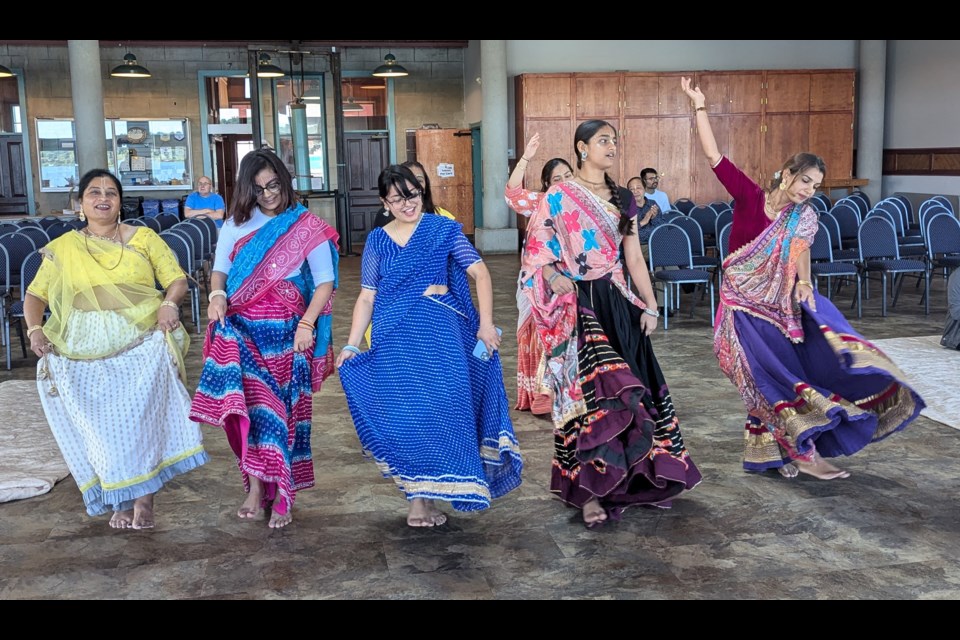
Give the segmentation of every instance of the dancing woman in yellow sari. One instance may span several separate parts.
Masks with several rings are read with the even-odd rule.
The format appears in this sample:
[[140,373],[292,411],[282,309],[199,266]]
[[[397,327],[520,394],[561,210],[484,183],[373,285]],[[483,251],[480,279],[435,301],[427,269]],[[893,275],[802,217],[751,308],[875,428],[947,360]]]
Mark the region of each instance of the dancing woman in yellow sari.
[[[56,238],[41,250],[45,258],[25,297],[24,311],[32,351],[38,355],[38,390],[46,417],[91,516],[112,512],[111,527],[140,529],[154,527],[153,496],[168,480],[207,462],[199,426],[188,418],[190,398],[184,386],[183,356],[190,341],[179,321],[179,304],[188,287],[186,277],[171,250],[151,228],[122,225],[119,219],[122,190],[119,180],[105,169],[94,169],[80,178],[81,214],[89,225]],[[45,309],[49,309],[49,319],[43,324]],[[166,294],[155,287],[159,282]]]

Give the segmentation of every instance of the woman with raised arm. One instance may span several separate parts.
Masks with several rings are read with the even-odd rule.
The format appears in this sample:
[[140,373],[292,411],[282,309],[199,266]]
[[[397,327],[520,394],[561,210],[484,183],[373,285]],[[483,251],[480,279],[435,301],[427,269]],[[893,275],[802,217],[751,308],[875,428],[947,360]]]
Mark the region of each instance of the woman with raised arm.
[[[552,405],[552,392],[542,384],[544,367],[546,362],[543,347],[537,335],[529,302],[518,281],[517,294],[518,315],[517,332],[518,349],[517,360],[517,384],[518,392],[515,410],[529,410],[532,414],[549,418]],[[520,215],[528,217],[535,213],[540,201],[550,186],[573,178],[573,170],[569,163],[561,158],[552,158],[545,163],[541,172],[541,183],[539,191],[524,190],[523,179],[527,165],[534,157],[540,145],[539,132],[531,137],[506,184],[505,195],[508,205]]]
[[[584,522],[590,528],[620,518],[623,509],[637,505],[669,507],[673,498],[700,482],[700,473],[687,453],[666,384],[648,337],[656,328],[659,312],[635,228],[636,205],[631,192],[617,185],[607,173],[617,157],[617,131],[606,121],[590,120],[577,127],[574,142],[578,173],[573,180],[557,183],[546,192],[530,222],[521,262],[521,283],[528,300],[539,337],[548,355],[543,381],[553,390],[552,415],[556,437],[550,489],[564,502],[581,510]],[[641,297],[634,294],[623,273],[625,264]]]
[[787,159],[766,191],[721,154],[710,126],[704,93],[684,76],[680,86],[692,102],[701,147],[716,176],[735,200],[729,255],[725,260],[713,346],[722,370],[738,388],[747,408],[744,469],[753,472],[777,468],[784,477],[794,477],[800,472],[825,480],[850,476],[824,458],[850,454],[905,427],[925,406],[919,395],[904,382],[902,373],[880,350],[856,333],[830,300],[819,295],[811,285],[810,248],[819,225],[816,211],[808,202],[822,182],[826,169],[821,157],[801,152]]

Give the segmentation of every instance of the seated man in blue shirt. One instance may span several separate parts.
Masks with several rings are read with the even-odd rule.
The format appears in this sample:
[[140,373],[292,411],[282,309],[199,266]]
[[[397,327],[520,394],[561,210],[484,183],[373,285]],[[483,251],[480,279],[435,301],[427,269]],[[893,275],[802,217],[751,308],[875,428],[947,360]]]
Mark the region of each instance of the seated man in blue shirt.
[[201,215],[207,215],[215,220],[218,228],[222,226],[225,209],[225,204],[223,198],[213,191],[213,182],[208,176],[201,176],[197,183],[197,191],[189,195],[184,206],[184,217],[189,218]]

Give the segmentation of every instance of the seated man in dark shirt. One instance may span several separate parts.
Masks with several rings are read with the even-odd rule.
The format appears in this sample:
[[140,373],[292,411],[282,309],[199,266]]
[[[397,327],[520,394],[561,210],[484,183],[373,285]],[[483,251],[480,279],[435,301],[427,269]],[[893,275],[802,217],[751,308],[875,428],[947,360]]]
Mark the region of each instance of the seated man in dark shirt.
[[954,349],[960,349],[960,274],[960,268],[953,271],[949,278],[947,287],[948,299],[948,311],[945,329],[941,341],[941,345]]

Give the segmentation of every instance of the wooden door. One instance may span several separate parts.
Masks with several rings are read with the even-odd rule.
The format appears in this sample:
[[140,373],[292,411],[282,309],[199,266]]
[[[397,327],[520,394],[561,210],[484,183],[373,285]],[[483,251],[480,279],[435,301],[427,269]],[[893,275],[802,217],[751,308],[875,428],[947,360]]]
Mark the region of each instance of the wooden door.
[[572,74],[550,74],[546,75],[532,74],[524,74],[517,77],[515,84],[518,118],[543,117],[567,117],[571,116]]
[[620,110],[620,74],[616,73],[586,74],[577,73],[575,77],[575,88],[576,116],[578,120],[598,119],[607,121],[619,128]]
[[628,73],[624,75],[622,87],[623,103],[623,116],[628,118],[634,116],[659,116],[659,99],[660,83],[657,74],[632,74]]
[[450,211],[463,226],[463,232],[468,235],[474,234],[473,184],[471,132],[467,130],[449,129],[420,129],[416,131],[417,160],[425,169],[430,180],[433,199],[436,205]]
[[853,113],[811,113],[809,117],[810,124],[809,143],[809,151],[821,156],[826,164],[827,172],[826,177],[832,180],[852,178],[853,172]]
[[854,71],[836,71],[812,72],[810,76],[810,98],[809,111],[841,111],[852,110],[854,103]]
[[[692,117],[659,118],[658,162],[653,167],[657,169],[660,180],[660,190],[666,193],[671,203],[682,197],[693,198],[692,163],[692,147],[693,137]],[[676,85],[679,91],[679,78]],[[686,95],[683,100],[687,101]]]
[[29,212],[28,203],[26,177],[24,161],[23,138],[22,134],[0,134],[0,214],[25,214]]
[[[762,145],[760,115],[718,115],[710,117],[710,124],[718,144],[718,148],[751,179],[759,182],[761,170],[761,153]],[[709,162],[700,150],[698,141],[693,141],[693,145],[697,149],[694,171],[696,178],[692,198],[697,204],[706,204],[718,200],[730,200],[730,195],[717,179]]]
[[761,110],[763,76],[761,72],[751,72],[749,73],[699,73],[697,79],[700,87],[708,101],[706,105],[709,114],[737,114],[754,113],[759,114]]
[[380,173],[389,163],[389,138],[385,133],[346,132],[345,139],[346,184],[340,187],[346,193],[348,230],[353,245],[363,244],[367,235],[374,227],[375,216],[382,206],[378,191],[378,178]]
[[785,113],[808,112],[810,103],[810,73],[774,72],[767,71],[765,85],[765,110],[767,114],[774,113]]
[[660,162],[659,151],[659,121],[657,117],[647,117],[645,118],[626,118],[620,138],[621,142],[619,150],[622,157],[623,173],[623,187],[633,177],[639,177],[643,168],[650,167],[657,168]]
[[766,114],[763,135],[763,145],[761,173],[763,187],[767,185],[776,171],[780,170],[784,162],[793,155],[809,148],[809,113],[785,113],[783,114]]
[[252,142],[252,135],[246,134],[225,134],[211,137],[214,141],[214,154],[217,192],[223,197],[227,210],[229,210],[232,202],[232,196],[239,170],[240,156],[238,145],[245,143],[248,149]]

